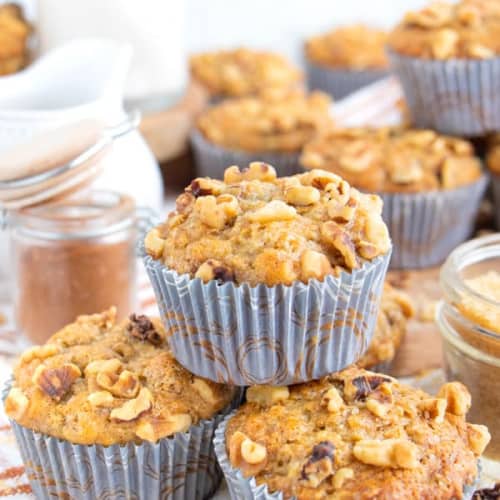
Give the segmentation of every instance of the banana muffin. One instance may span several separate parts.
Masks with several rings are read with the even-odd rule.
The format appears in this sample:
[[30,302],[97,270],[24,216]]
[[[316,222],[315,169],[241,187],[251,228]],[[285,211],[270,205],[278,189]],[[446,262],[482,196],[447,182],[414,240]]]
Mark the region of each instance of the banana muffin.
[[25,19],[23,11],[20,6],[12,3],[7,3],[0,6],[0,75],[6,75],[14,73],[22,69],[28,63],[28,46],[29,38],[32,32],[32,27]]
[[394,250],[391,266],[397,268],[422,268],[440,264],[453,248],[470,237],[487,182],[480,160],[475,156],[472,144],[465,140],[438,134],[430,129],[382,128],[357,128],[332,130],[313,140],[305,146],[301,158],[302,165],[309,169],[321,168],[341,176],[352,185],[360,189],[380,194],[384,202],[384,217],[394,244]]
[[145,239],[143,254],[145,265],[154,287],[171,346],[177,359],[193,373],[216,381],[239,385],[266,383],[285,385],[316,379],[358,361],[371,341],[391,248],[389,234],[381,216],[382,206],[379,196],[360,193],[337,175],[318,169],[289,177],[278,177],[274,168],[264,162],[253,162],[244,171],[233,165],[225,171],[223,181],[206,178],[196,178],[177,199],[176,208],[164,223],[150,230]]
[[421,10],[407,13],[390,34],[388,40],[389,56],[392,68],[400,80],[411,111],[414,123],[418,126],[432,128],[443,133],[465,136],[480,136],[500,129],[500,94],[497,90],[496,77],[500,68],[500,4],[495,0],[462,0],[455,3],[441,1],[431,3]]
[[75,443],[110,445],[144,440],[153,442],[178,432],[183,432],[203,419],[209,419],[229,405],[234,395],[234,389],[195,377],[178,364],[167,347],[165,331],[159,320],[135,315],[123,323],[115,324],[115,308],[100,314],[81,317],[52,336],[45,345],[31,348],[22,355],[14,371],[14,383],[5,401],[6,414],[21,425],[35,431]]
[[241,170],[236,166],[226,168],[223,181],[206,178],[196,178],[177,199],[175,211],[170,214],[166,222],[151,230],[145,240],[146,250],[153,258],[161,260],[168,268],[204,281],[230,282],[254,286],[264,284],[270,287],[281,284],[289,285],[298,280],[306,283],[311,279],[323,280],[325,276],[355,269],[389,251],[390,241],[387,229],[381,218],[382,203],[379,197],[360,193],[337,175],[319,169],[289,177],[278,177],[273,166],[260,162],[252,162],[247,169]]
[[239,48],[232,50],[226,50],[196,54],[190,58],[190,68],[192,76],[208,90],[211,95],[225,97],[240,97],[254,95],[265,89],[289,89],[299,86],[302,81],[302,73],[284,57],[273,52],[259,51],[246,48]]
[[383,499],[427,498],[449,500],[462,497],[465,488],[474,484],[478,476],[478,459],[488,444],[490,437],[486,426],[467,423],[465,417],[472,401],[466,387],[459,383],[446,383],[435,397],[402,384],[392,378],[353,367],[312,383],[288,387],[254,386],[247,390],[247,402],[231,417],[227,417],[216,433],[216,452],[230,489],[237,497],[248,491],[255,492],[265,486],[269,493],[282,492],[284,498],[310,499],[331,498]]
[[225,415],[240,402],[240,390],[199,378],[191,374],[174,359],[167,345],[165,331],[157,319],[135,314],[123,322],[116,323],[116,309],[112,308],[104,313],[78,317],[76,321],[53,335],[46,344],[31,348],[22,355],[3,394],[5,410],[10,419],[32,489],[37,498],[133,498],[147,500],[153,496],[161,498],[202,500],[212,495],[219,485],[222,475],[214,453],[213,438],[216,427]]
[[367,351],[363,356],[356,364],[361,368],[365,368],[378,371],[387,371],[391,362],[394,358],[397,350],[401,343],[406,333],[408,320],[413,317],[415,313],[413,304],[409,296],[405,293],[386,282],[384,288],[382,296],[373,339]]
[[239,164],[246,164],[256,159],[262,160],[274,164],[282,176],[299,172],[298,158],[302,147],[320,131],[332,125],[330,111],[331,99],[325,94],[318,92],[307,94],[302,91],[295,91],[264,91],[258,96],[227,100],[206,110],[198,119],[196,128],[192,135],[192,142],[199,175],[221,178],[224,165]]
[[339,99],[356,90],[388,75],[388,62],[385,52],[385,46],[387,35],[383,30],[363,25],[352,25],[350,26],[343,26],[320,35],[309,38],[305,44],[305,53],[308,70],[308,78],[309,88],[322,90],[331,93],[335,98]]

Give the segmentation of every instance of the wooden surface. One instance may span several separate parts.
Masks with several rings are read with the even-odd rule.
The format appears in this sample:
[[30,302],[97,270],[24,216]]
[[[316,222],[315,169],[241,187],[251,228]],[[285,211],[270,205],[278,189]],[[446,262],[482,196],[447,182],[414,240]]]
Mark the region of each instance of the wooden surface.
[[405,291],[413,300],[416,312],[415,316],[409,323],[408,331],[396,356],[392,369],[392,375],[401,376],[415,375],[442,366],[442,351],[440,333],[434,321],[435,306],[441,295],[439,283],[439,267],[430,269],[414,271],[389,271],[388,280],[394,285]]

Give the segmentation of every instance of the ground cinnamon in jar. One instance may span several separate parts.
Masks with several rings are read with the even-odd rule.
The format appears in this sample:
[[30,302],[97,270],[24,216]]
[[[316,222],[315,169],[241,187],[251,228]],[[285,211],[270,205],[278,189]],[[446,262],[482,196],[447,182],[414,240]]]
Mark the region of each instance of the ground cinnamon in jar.
[[16,287],[15,299],[17,323],[21,331],[36,343],[42,343],[58,329],[71,322],[80,314],[90,314],[106,309],[113,305],[117,307],[119,317],[124,317],[134,310],[136,291],[136,275],[135,244],[137,240],[134,203],[129,197],[107,192],[95,192],[90,195],[77,197],[62,202],[24,209],[13,215],[13,252],[15,261]]
[[[445,299],[439,306],[437,320],[442,334],[447,378],[460,381],[468,387],[472,396],[472,406],[468,415],[472,422],[486,424],[493,436],[484,454],[491,463],[500,462],[500,390],[499,386],[500,374],[500,235],[492,235],[472,241],[460,246],[452,253],[442,269],[441,277]],[[498,465],[493,466],[497,471]]]

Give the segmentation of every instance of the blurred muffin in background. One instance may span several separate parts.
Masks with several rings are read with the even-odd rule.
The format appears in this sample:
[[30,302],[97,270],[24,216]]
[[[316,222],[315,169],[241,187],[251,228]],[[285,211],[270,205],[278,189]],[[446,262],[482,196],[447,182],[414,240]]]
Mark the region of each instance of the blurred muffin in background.
[[238,49],[195,54],[190,59],[190,69],[192,77],[206,89],[213,98],[235,97],[241,97],[254,95],[265,89],[288,89],[297,87],[301,85],[303,78],[302,72],[284,57],[272,52],[251,50],[246,48],[236,48]]
[[497,76],[500,69],[500,2],[496,0],[462,0],[455,3],[441,1],[431,3],[421,10],[408,12],[388,37],[388,53],[392,68],[400,80],[416,126],[432,128],[446,134],[468,136],[480,136],[500,129],[500,92],[498,88]]
[[384,51],[387,35],[384,31],[362,25],[355,25],[351,26],[344,26],[320,35],[312,37],[306,41],[305,48],[308,82],[309,88],[322,90],[331,94],[337,99],[342,98],[356,90],[386,76],[388,72],[388,61]]
[[6,75],[14,73],[25,67],[28,62],[28,45],[29,37],[32,32],[32,27],[26,20],[20,6],[10,3],[0,5],[0,75]]
[[493,193],[494,205],[494,211],[497,228],[500,228],[500,132],[491,136],[488,141],[486,157],[486,164],[490,172]]
[[229,165],[248,164],[256,160],[262,161],[274,165],[280,175],[289,175],[300,171],[299,160],[300,151],[305,144],[316,136],[319,131],[329,127],[333,123],[330,114],[331,100],[329,96],[321,92],[306,93],[298,89],[286,91],[268,89],[255,96],[227,100],[210,108],[201,115],[193,132],[191,138],[194,151],[198,175],[221,178],[225,167]]
[[356,188],[370,192],[379,193],[384,202],[383,214],[394,244],[391,267],[401,269],[422,268],[440,264],[456,246],[464,241],[471,235],[478,210],[487,182],[487,177],[483,174],[480,160],[475,156],[472,144],[465,140],[439,134],[431,130],[404,128],[370,128],[331,129],[304,146],[301,163],[305,168],[314,169],[321,168],[339,175]]

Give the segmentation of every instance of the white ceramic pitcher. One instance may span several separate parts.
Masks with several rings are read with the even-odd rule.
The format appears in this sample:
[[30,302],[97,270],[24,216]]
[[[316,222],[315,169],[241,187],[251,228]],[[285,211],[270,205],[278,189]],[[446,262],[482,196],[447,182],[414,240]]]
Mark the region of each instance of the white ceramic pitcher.
[[[124,85],[132,54],[131,46],[110,40],[93,38],[74,40],[51,51],[20,73],[0,78],[0,151],[31,138],[39,132],[87,118],[97,119],[108,125],[116,124],[124,119],[123,96]],[[111,189],[133,196],[138,205],[149,206],[157,211],[161,209],[163,198],[162,180],[158,165],[139,132],[135,131],[116,141],[111,152],[103,159],[104,165],[103,173],[95,182],[96,188]],[[0,280],[4,278],[9,259],[6,245],[7,235],[0,233]]]
[[[108,125],[116,124],[124,118],[123,99],[123,89],[132,54],[130,46],[105,39],[80,39],[68,43],[52,51],[18,74],[0,78],[0,151],[34,136],[38,132],[54,128],[85,118],[99,119]],[[106,161],[104,174],[97,182],[98,187],[113,189],[133,196],[140,205],[147,205],[159,210],[162,202],[162,183],[158,166],[149,149],[138,132],[134,132],[119,140]]]

